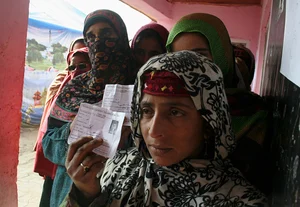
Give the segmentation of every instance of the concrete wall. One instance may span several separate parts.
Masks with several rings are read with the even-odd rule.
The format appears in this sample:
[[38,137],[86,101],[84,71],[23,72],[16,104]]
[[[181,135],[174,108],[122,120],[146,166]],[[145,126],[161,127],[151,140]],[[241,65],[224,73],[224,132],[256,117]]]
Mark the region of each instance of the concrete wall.
[[254,53],[256,56],[256,70],[252,86],[252,90],[256,92],[257,93],[261,94],[261,87],[262,77],[263,71],[265,67],[264,62],[265,58],[266,43],[267,39],[267,35],[269,28],[268,24],[269,26],[271,12],[272,4],[273,0],[264,0],[263,2],[262,9],[261,22],[260,20],[259,36],[258,49],[256,50],[256,54]]
[[14,207],[18,205],[17,190],[17,170],[19,150],[19,141],[20,131],[21,115],[20,111],[21,107],[24,72],[25,51],[28,16],[29,0],[9,0],[2,4],[0,8],[1,24],[0,47],[0,61],[1,65],[0,70],[0,120],[0,161],[1,165],[0,170],[0,206],[5,206]]

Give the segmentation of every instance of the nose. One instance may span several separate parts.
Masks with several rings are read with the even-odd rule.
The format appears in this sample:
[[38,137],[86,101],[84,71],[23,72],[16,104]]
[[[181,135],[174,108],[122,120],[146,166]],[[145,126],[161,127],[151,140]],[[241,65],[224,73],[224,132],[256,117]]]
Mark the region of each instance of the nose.
[[165,128],[164,121],[165,123],[163,116],[159,115],[160,114],[155,114],[151,120],[148,128],[148,134],[153,138],[163,138],[164,136],[164,132]]
[[97,35],[96,37],[95,35],[95,41],[101,40],[99,39],[101,38]]

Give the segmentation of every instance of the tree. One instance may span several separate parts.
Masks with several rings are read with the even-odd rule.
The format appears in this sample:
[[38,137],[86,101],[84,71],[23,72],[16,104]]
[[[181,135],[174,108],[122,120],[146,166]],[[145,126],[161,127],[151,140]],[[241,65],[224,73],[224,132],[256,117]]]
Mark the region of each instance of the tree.
[[63,46],[59,43],[54,43],[56,44],[52,44],[53,50],[52,55],[53,53],[53,58],[52,62],[54,66],[55,65],[58,63],[61,63],[65,61],[63,54],[63,53],[67,51],[67,47]]
[[28,51],[27,58],[28,63],[30,63],[34,61],[39,61],[39,62],[43,61],[43,56],[42,58],[41,51],[42,51],[46,50],[46,46],[43,45],[38,43],[35,39],[27,39],[27,45],[28,45],[26,49]]

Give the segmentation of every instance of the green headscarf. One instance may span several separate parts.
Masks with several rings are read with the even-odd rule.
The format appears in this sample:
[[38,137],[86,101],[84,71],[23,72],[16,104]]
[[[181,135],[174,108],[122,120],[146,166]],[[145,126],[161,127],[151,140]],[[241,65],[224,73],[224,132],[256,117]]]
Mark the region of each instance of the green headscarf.
[[[176,38],[182,33],[199,33],[207,38],[214,63],[216,63],[222,71],[224,78],[224,82],[229,103],[230,109],[230,113],[232,117],[232,122],[234,131],[238,139],[244,136],[250,137],[248,133],[255,127],[260,120],[265,120],[267,112],[263,109],[263,102],[259,96],[250,92],[245,90],[237,89],[235,82],[235,75],[233,46],[232,46],[228,32],[223,22],[215,16],[203,13],[193,13],[195,14],[190,14],[183,17],[176,23],[170,32],[166,45],[167,51],[172,52],[172,44]],[[254,137],[258,137],[256,133]],[[262,142],[260,139],[258,143]]]
[[167,51],[172,53],[172,44],[175,39],[179,34],[184,33],[199,33],[206,37],[208,41],[213,59],[213,62],[217,64],[221,68],[224,78],[225,88],[234,88],[236,84],[234,80],[234,56],[233,49],[228,32],[224,24],[220,19],[215,16],[209,14],[201,13],[195,13],[183,17],[176,23],[170,32],[166,45]]

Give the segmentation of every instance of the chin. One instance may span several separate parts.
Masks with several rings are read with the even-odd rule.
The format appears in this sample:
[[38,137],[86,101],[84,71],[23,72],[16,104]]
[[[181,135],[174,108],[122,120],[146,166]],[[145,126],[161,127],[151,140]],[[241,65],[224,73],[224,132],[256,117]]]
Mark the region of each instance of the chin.
[[154,161],[157,165],[162,166],[166,166],[164,167],[170,166],[177,163],[177,162],[172,161],[159,158],[158,159],[154,158],[153,159]]

